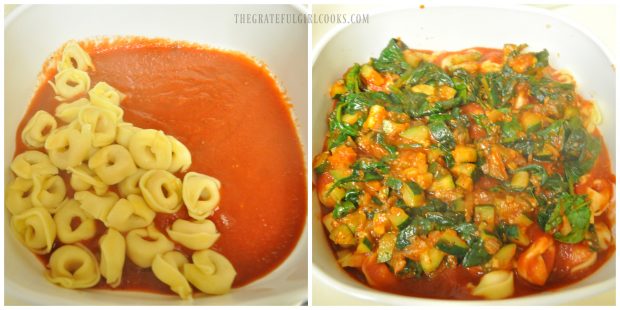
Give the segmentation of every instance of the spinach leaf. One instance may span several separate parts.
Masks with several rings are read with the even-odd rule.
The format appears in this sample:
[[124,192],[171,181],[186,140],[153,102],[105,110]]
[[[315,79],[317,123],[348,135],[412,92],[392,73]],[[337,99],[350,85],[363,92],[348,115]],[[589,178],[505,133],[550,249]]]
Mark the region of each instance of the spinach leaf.
[[359,93],[360,91],[361,80],[360,79],[360,65],[356,63],[356,64],[347,71],[344,78],[345,86],[347,89],[349,93]]
[[377,133],[375,136],[375,142],[383,148],[389,152],[389,154],[393,155],[396,154],[397,150],[397,147],[389,144],[385,141],[385,137],[384,134],[380,133]]
[[389,42],[387,46],[383,49],[378,59],[373,59],[372,63],[374,68],[380,72],[390,72],[398,74],[401,74],[405,71],[410,68],[410,65],[405,61],[403,53],[404,49],[405,50],[409,48],[401,41],[393,38]]
[[338,219],[342,218],[357,209],[356,208],[356,207],[352,202],[348,201],[343,201],[345,202],[338,203],[334,208],[334,210],[332,214],[333,218]]
[[491,255],[488,253],[484,247],[483,240],[479,238],[477,238],[470,244],[470,248],[463,258],[462,263],[464,267],[469,267],[481,265],[487,262],[491,259]]
[[521,126],[518,121],[516,117],[512,117],[512,121],[505,121],[499,122],[499,125],[501,129],[501,143],[506,143],[515,142],[518,138],[518,133],[521,129]]
[[562,152],[565,158],[564,165],[565,173],[569,182],[571,185],[568,189],[572,190],[572,184],[576,183],[579,178],[590,171],[594,165],[598,157],[601,150],[601,143],[599,139],[589,134],[582,125],[578,118],[575,117],[568,121],[567,126],[568,136]]
[[532,174],[536,174],[540,176],[541,180],[541,184],[542,184],[546,183],[548,179],[548,175],[545,169],[541,166],[537,164],[532,164],[524,166],[518,168],[514,170],[515,172],[524,171],[528,171],[532,173]]
[[590,220],[591,212],[589,208],[589,202],[586,200],[584,195],[573,195],[566,193],[559,198],[558,203],[554,206],[544,227],[545,231],[549,232],[557,228],[562,222],[563,215],[567,217],[571,229],[569,233],[563,236],[559,231],[554,234],[554,238],[562,242],[569,243],[577,243],[583,240],[590,224]]
[[434,115],[429,118],[429,122],[428,126],[431,134],[434,139],[438,142],[441,149],[446,150],[450,150],[454,149],[456,143],[453,135],[451,131],[446,124],[445,120],[447,115]]
[[480,100],[478,95],[480,86],[479,80],[474,77],[464,70],[459,68],[452,73],[452,79],[454,83],[454,87],[457,92],[456,97],[464,104],[472,102],[479,102]]
[[410,245],[410,241],[411,237],[421,235],[425,235],[432,231],[433,227],[433,223],[427,219],[420,217],[411,218],[408,225],[403,229],[399,231],[396,242],[396,247],[401,250]]

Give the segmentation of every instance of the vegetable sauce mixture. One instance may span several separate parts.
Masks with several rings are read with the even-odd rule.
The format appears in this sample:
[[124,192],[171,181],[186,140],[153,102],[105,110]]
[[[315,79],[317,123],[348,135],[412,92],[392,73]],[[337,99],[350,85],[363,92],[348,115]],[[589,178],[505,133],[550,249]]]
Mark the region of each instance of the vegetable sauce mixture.
[[601,118],[596,106],[578,95],[572,76],[549,67],[547,51],[528,52],[525,45],[506,44],[503,50],[475,48],[457,52],[436,53],[411,49],[398,39],[392,39],[378,57],[363,65],[355,64],[330,89],[335,106],[328,119],[329,127],[324,150],[313,159],[317,194],[323,206],[323,222],[340,264],[359,280],[381,290],[422,297],[465,299],[485,298],[492,299],[530,294],[574,282],[594,272],[616,250],[611,230],[613,223],[613,189],[615,181],[606,147],[596,127]]

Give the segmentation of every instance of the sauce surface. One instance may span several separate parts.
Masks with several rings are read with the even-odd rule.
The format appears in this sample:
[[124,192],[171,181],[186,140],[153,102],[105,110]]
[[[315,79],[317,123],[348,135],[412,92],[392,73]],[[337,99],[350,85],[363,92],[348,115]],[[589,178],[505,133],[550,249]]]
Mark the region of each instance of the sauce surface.
[[[267,69],[244,55],[175,42],[137,38],[99,43],[86,42],[85,49],[91,56],[96,69],[91,75],[91,86],[103,80],[127,96],[120,106],[125,110],[124,120],[138,127],[162,130],[185,144],[192,154],[192,163],[189,170],[210,175],[221,181],[221,201],[218,210],[209,219],[213,221],[221,235],[211,249],[221,253],[231,261],[237,272],[233,287],[243,286],[269,273],[285,260],[297,243],[304,227],[307,212],[305,167],[301,147],[287,101]],[[156,279],[150,269],[139,269],[127,257],[121,284],[117,289],[128,289],[173,294],[165,284]],[[57,105],[52,88],[45,82],[37,91],[18,129],[16,155],[27,150],[20,137],[21,132],[30,117],[38,110],[44,110],[53,115]],[[157,214],[154,223],[163,234],[176,218],[190,219],[185,208],[174,214]],[[99,255],[97,240],[106,230],[100,225],[97,236],[84,244]],[[67,174],[61,174],[66,181],[68,198],[73,195]],[[176,249],[185,253],[190,259],[192,251],[177,244]],[[43,72],[48,80],[53,79],[56,69]],[[108,288],[103,277],[98,287]],[[49,255],[39,257],[46,264]],[[54,247],[60,247],[58,240]]]

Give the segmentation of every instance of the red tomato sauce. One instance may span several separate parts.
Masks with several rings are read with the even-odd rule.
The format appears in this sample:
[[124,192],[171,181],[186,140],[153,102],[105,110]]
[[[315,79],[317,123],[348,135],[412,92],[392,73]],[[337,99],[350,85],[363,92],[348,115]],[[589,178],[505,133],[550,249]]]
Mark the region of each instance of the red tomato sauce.
[[[305,224],[307,209],[305,167],[303,153],[287,100],[266,68],[242,54],[211,49],[196,45],[152,39],[134,38],[99,42],[86,42],[85,47],[97,69],[91,74],[91,86],[103,80],[127,95],[121,106],[125,112],[124,120],[142,128],[155,128],[173,136],[186,145],[192,154],[192,164],[189,170],[210,175],[222,181],[220,207],[209,219],[213,221],[221,235],[211,249],[223,254],[231,261],[237,272],[233,287],[243,286],[269,273],[284,261],[298,242]],[[127,257],[121,283],[118,289],[124,289],[173,294],[165,284],[156,279],[151,270],[138,268]],[[53,115],[59,102],[55,100],[52,88],[45,82],[37,90],[17,131],[16,144],[16,155],[27,150],[20,137],[21,132],[28,120],[37,110],[44,110]],[[163,234],[176,218],[190,219],[184,207],[179,212],[172,214],[158,214],[153,222]],[[105,231],[103,224],[99,223],[96,237],[83,243],[99,257],[98,239]],[[46,69],[43,73],[47,80],[53,79],[56,69]],[[70,176],[64,172],[69,198],[74,194],[68,182]],[[191,251],[177,244],[176,249],[183,252],[191,260]],[[102,277],[99,288],[109,288]],[[50,254],[40,257],[45,265]]]

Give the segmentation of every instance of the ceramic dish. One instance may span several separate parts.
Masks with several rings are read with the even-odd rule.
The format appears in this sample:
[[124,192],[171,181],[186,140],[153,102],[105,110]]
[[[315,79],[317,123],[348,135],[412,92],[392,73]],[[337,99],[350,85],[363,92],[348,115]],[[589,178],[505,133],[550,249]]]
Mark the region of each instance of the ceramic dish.
[[[5,98],[5,180],[9,179],[9,165],[14,153],[16,130],[37,85],[37,76],[41,70],[41,65],[51,53],[68,40],[128,35],[163,38],[205,44],[218,48],[241,51],[266,64],[276,78],[284,87],[292,105],[292,114],[297,123],[299,137],[305,150],[307,143],[307,107],[306,76],[307,34],[305,25],[259,24],[235,24],[235,14],[262,13],[303,13],[303,9],[289,6],[47,6],[18,7],[5,21],[6,66],[5,73],[7,77]],[[170,305],[191,303],[178,300],[175,296],[104,290],[69,290],[58,287],[44,280],[42,276],[44,268],[36,258],[12,236],[8,222],[9,216],[5,214],[5,300],[11,303],[38,304],[97,305],[112,304]],[[272,304],[289,305],[301,303],[307,297],[307,235],[304,231],[292,252],[282,264],[269,274],[226,295],[194,298],[193,304],[226,305],[255,304]],[[277,50],[270,46],[281,46]],[[289,64],[303,64],[294,67]]]
[[[551,53],[550,62],[553,67],[569,70],[576,79],[579,93],[586,98],[596,101],[605,117],[599,128],[607,143],[613,166],[615,159],[615,74],[612,59],[595,39],[567,22],[539,10],[523,9],[464,7],[427,7],[396,10],[371,15],[369,24],[357,24],[337,28],[324,37],[315,50],[313,66],[313,157],[321,151],[326,131],[326,116],[332,107],[328,92],[331,85],[353,63],[365,63],[371,56],[380,54],[383,44],[393,37],[399,37],[412,48],[437,51],[446,50],[459,50],[473,46],[501,48],[504,43],[528,43],[530,50],[548,49]],[[568,303],[573,300],[581,299],[613,288],[615,284],[615,254],[595,273],[575,284],[529,296],[498,301],[474,301],[470,302],[428,299],[396,295],[374,290],[355,280],[339,267],[330,248],[321,223],[318,199],[314,194],[312,211],[313,229],[313,273],[330,286],[354,298],[365,299],[378,303],[399,305],[436,303],[483,304],[510,304],[515,305]],[[575,50],[574,46],[579,46],[579,51]]]

